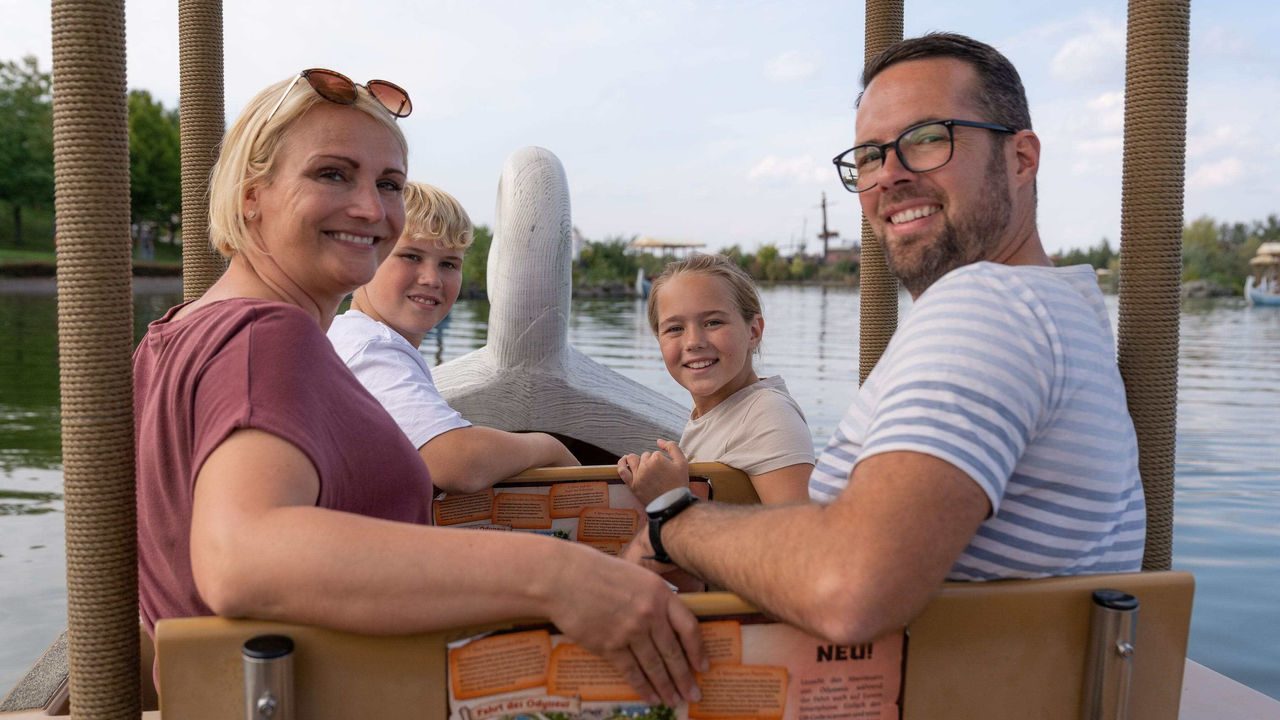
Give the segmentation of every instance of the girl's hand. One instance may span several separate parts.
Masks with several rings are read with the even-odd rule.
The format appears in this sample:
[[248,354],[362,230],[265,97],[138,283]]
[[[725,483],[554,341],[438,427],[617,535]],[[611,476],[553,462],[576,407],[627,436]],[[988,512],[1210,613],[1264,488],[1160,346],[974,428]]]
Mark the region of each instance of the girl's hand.
[[657,439],[660,451],[646,452],[639,456],[631,454],[619,459],[619,475],[641,502],[646,505],[661,494],[675,488],[688,486],[689,480],[687,459],[676,443],[668,440]]
[[620,479],[630,487],[633,481],[634,475],[633,469],[638,466],[640,459],[639,455],[633,453],[622,456],[617,463],[617,468]]

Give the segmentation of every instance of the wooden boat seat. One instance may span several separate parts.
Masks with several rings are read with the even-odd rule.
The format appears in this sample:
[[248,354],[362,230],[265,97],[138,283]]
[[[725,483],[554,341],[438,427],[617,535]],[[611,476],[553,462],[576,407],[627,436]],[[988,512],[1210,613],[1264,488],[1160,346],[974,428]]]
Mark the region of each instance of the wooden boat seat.
[[[759,504],[760,500],[746,474],[739,470],[717,462],[690,463],[689,471],[691,479],[701,479],[709,482],[713,490],[713,500],[737,504]],[[620,482],[615,465],[596,465],[591,466],[533,469],[499,483],[498,487],[508,483],[533,482],[565,482],[604,481]]]
[[[906,720],[1032,717],[1048,720],[1078,719],[1092,590],[1116,588],[1138,596],[1140,604],[1130,716],[1136,720],[1177,718],[1194,582],[1187,572],[1155,572],[986,583],[948,583],[910,627],[905,666],[903,709]],[[200,720],[238,716],[243,702],[240,647],[247,638],[268,633],[286,634],[295,641],[295,687],[299,716],[320,720],[354,717],[446,718],[446,643],[506,624],[409,636],[370,637],[284,623],[198,618],[161,621],[158,627],[162,716]],[[701,617],[751,612],[750,606],[729,593],[701,593],[682,596]]]
[[[1108,588],[1135,594],[1140,603],[1131,702],[1131,718],[1177,718],[1194,587],[1190,573],[1154,572],[979,583],[947,583],[908,629],[903,698],[903,716],[909,720],[940,718],[1034,717],[1049,720],[1079,718],[1093,590]],[[157,627],[162,716],[196,720],[233,717],[242,712],[243,694],[240,646],[253,635],[283,633],[295,641],[295,687],[299,717],[319,719],[357,717],[446,717],[446,643],[514,623],[505,623],[408,636],[371,637],[285,623],[196,618],[164,620]],[[717,462],[691,465],[691,476],[709,479],[717,500],[742,503],[759,502],[747,477]],[[571,482],[617,478],[612,466],[536,469],[509,481]],[[745,602],[729,593],[698,593],[681,596],[700,617],[753,612]]]
[[910,625],[904,683],[904,718],[964,720],[995,717],[1056,719],[1079,718],[1093,590],[1107,588],[1131,593],[1139,600],[1129,717],[1134,720],[1178,718],[1194,590],[1193,576],[1185,572],[1146,572],[977,583],[948,583]]

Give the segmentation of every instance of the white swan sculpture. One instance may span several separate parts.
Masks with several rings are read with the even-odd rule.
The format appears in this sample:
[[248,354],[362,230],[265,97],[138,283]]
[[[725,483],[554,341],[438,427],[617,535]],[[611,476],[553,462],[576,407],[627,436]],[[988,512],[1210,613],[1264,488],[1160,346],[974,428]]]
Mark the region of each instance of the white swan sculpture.
[[678,438],[689,414],[679,404],[591,360],[568,344],[571,286],[572,228],[568,187],[562,164],[552,152],[539,147],[525,147],[513,153],[506,161],[499,183],[493,242],[488,258],[487,281],[490,309],[487,346],[432,369],[438,388],[449,403],[471,422],[510,431],[545,431],[583,441],[615,455],[654,449],[657,437]]

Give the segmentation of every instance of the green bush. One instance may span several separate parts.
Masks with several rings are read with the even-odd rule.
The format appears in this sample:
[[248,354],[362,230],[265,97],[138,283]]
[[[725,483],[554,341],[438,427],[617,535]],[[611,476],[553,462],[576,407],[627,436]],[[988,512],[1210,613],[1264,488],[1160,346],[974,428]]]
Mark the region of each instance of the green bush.
[[484,295],[487,291],[486,275],[487,271],[487,261],[492,241],[492,232],[488,226],[481,225],[474,228],[474,242],[464,255],[462,274],[462,293],[464,297],[479,297]]

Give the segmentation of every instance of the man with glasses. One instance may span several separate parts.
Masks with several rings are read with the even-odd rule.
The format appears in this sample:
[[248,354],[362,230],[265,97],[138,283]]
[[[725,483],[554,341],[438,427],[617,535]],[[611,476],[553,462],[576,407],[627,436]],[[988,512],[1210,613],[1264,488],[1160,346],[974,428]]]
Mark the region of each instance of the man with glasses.
[[933,34],[896,43],[866,65],[856,121],[856,145],[834,159],[841,180],[858,198],[892,270],[915,299],[914,305],[822,453],[810,481],[811,506],[745,508],[690,501],[684,488],[674,488],[650,504],[650,529],[627,555],[668,561],[746,597],[764,610],[836,643],[861,643],[905,624],[918,613],[942,581],[1138,571],[1145,537],[1145,506],[1138,473],[1136,440],[1117,366],[1108,316],[1091,267],[1054,268],[1041,243],[1036,224],[1036,177],[1041,152],[1018,73],[1005,57],[989,46],[956,34]]

